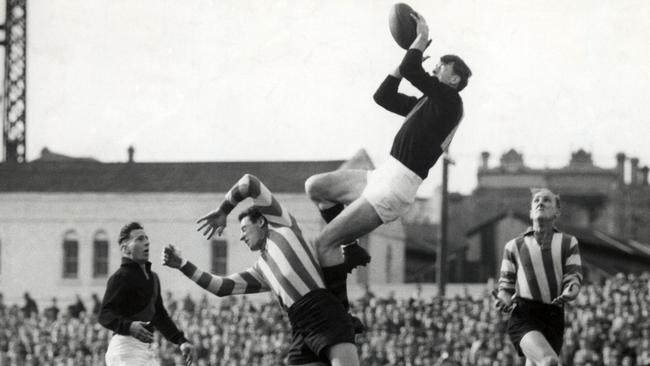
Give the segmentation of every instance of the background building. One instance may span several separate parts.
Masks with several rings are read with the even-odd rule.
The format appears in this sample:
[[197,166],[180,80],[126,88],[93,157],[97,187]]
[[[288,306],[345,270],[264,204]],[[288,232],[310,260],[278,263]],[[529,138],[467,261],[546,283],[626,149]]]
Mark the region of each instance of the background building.
[[[533,168],[526,165],[523,154],[511,149],[502,155],[497,166],[490,166],[490,153],[481,153],[481,163],[477,172],[477,186],[470,195],[450,194],[448,198],[449,206],[449,254],[448,258],[449,280],[453,282],[483,282],[497,273],[505,243],[525,230],[530,223],[528,216],[532,187],[546,187],[561,195],[562,213],[558,225],[584,242],[584,251],[590,255],[589,265],[594,276],[599,273],[608,273],[650,270],[650,262],[646,254],[650,240],[650,187],[648,183],[648,166],[640,167],[638,158],[627,158],[622,152],[616,155],[617,166],[611,168],[595,167],[590,153],[580,149],[572,153],[568,165],[558,168]],[[435,193],[431,202],[419,202],[405,219],[404,224],[407,229],[407,257],[410,249],[424,247],[435,252],[438,246],[439,215],[429,213],[432,207],[435,213],[440,211],[440,194]],[[417,280],[417,274],[411,277],[407,270],[407,281]]]
[[[247,206],[246,201],[229,218],[228,227],[223,236],[207,240],[196,231],[196,220],[216,207],[233,184],[246,172],[258,176],[294,214],[308,239],[314,237],[324,224],[313,204],[304,193],[304,180],[311,175],[344,167],[372,168],[372,163],[363,150],[348,161],[147,163],[135,162],[133,149],[129,150],[128,161],[123,163],[102,163],[89,158],[69,158],[44,149],[41,158],[27,164],[0,163],[0,288],[9,301],[17,300],[26,289],[40,297],[49,298],[55,295],[64,302],[73,298],[75,294],[103,294],[107,278],[119,265],[121,256],[117,242],[117,236],[122,225],[130,221],[140,221],[151,239],[150,259],[165,288],[180,296],[189,293],[197,295],[204,291],[180,274],[159,264],[162,247],[170,243],[178,246],[186,257],[202,268],[217,274],[227,274],[248,268],[256,258],[239,240],[237,211]],[[383,227],[362,239],[362,244],[368,248],[373,259],[369,267],[353,272],[350,283],[402,283],[404,276],[404,235],[400,222]]]

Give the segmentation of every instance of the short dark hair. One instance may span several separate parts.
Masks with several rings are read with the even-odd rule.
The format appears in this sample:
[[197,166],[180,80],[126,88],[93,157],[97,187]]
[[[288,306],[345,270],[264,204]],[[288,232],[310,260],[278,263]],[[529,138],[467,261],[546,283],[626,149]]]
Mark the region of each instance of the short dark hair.
[[238,220],[240,221],[246,217],[247,217],[253,222],[257,222],[261,219],[265,220],[264,221],[264,225],[265,227],[268,223],[266,219],[263,214],[257,206],[250,206],[241,212],[238,216]]
[[468,79],[473,75],[470,69],[467,65],[459,56],[450,54],[441,57],[440,60],[443,64],[452,64],[453,72],[461,78],[461,79],[457,86],[457,90],[460,91],[464,89],[468,83]]
[[121,228],[118,240],[118,244],[122,244],[130,238],[130,233],[134,230],[144,229],[143,228],[141,224],[137,222],[132,222],[125,225]]

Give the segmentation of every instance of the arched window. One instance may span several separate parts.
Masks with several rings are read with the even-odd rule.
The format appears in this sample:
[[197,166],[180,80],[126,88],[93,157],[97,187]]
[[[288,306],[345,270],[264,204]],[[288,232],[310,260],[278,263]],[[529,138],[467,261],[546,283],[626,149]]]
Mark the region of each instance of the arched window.
[[211,260],[211,273],[219,275],[225,275],[227,270],[227,251],[228,253],[227,242],[224,240],[213,240],[211,244],[212,253]]
[[79,258],[79,242],[77,232],[70,230],[65,233],[63,241],[63,278],[78,278]]
[[109,253],[109,241],[108,236],[106,232],[102,230],[95,233],[93,240],[93,277],[96,278],[102,277],[106,277],[108,273]]

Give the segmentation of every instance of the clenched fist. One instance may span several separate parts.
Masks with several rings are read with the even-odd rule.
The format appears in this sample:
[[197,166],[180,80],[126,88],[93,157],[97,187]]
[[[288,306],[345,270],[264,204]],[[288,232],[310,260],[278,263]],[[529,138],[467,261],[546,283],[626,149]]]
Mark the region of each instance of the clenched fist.
[[178,269],[181,267],[183,260],[180,255],[180,251],[176,249],[173,245],[169,244],[163,249],[162,256],[162,264],[169,267]]

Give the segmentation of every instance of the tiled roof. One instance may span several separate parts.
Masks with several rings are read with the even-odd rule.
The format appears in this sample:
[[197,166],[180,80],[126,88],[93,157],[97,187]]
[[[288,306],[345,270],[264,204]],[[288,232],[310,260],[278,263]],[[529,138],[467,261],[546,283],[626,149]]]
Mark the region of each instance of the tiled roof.
[[0,192],[226,192],[245,172],[258,176],[273,192],[304,192],[304,182],[311,175],[337,169],[346,161],[340,160],[324,161],[216,162],[106,163],[86,160],[72,160],[68,161],[37,161],[21,164],[0,163]]

